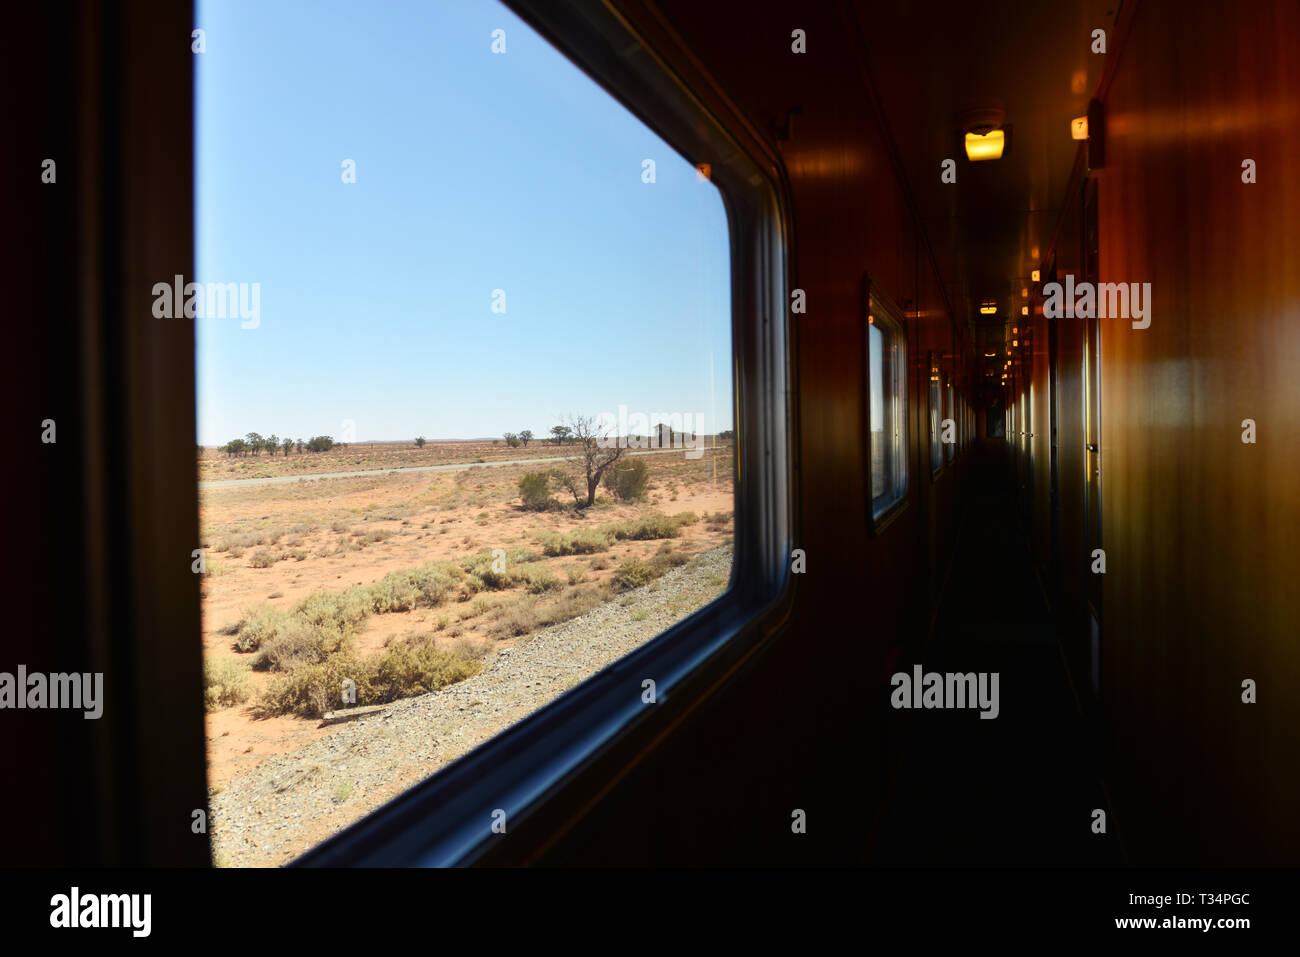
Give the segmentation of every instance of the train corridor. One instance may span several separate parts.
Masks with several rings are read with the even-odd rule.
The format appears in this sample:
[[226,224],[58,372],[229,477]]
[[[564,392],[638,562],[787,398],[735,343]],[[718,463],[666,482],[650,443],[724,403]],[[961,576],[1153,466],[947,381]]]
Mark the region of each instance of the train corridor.
[[1100,808],[1110,817],[1095,756],[1057,640],[1056,625],[1036,575],[1026,529],[1018,514],[1011,467],[1001,440],[988,440],[973,450],[965,512],[928,646],[918,662],[904,658],[898,669],[910,673],[916,664],[925,672],[998,675],[996,719],[981,719],[979,709],[907,709],[898,772],[882,815],[872,859],[875,864],[919,866],[966,865],[1114,865],[1122,862],[1122,852],[1110,819],[1103,834],[1093,832],[1094,812]]

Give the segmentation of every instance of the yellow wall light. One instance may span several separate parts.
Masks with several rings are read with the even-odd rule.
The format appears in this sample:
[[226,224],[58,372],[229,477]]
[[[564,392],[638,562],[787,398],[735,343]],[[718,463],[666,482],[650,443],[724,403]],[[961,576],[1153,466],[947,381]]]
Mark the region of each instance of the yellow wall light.
[[1034,282],[1038,282],[1040,279],[1040,270],[1035,269],[1031,273],[1031,280]]
[[1088,118],[1086,115],[1071,119],[1071,133],[1072,139],[1077,141],[1088,139]]
[[987,301],[982,303],[979,310],[981,315],[992,315],[996,313],[997,307],[995,302]]
[[968,160],[975,161],[995,160],[1001,158],[1005,144],[1005,135],[1003,130],[995,129],[982,134],[967,132],[964,138],[966,152]]

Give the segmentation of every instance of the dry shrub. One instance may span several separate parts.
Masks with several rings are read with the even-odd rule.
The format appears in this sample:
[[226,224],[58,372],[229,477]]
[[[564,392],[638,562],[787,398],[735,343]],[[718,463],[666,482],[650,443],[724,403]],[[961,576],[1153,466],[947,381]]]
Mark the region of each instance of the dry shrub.
[[[653,540],[679,537],[682,523],[678,517],[669,517],[659,513],[652,514],[621,523],[608,525],[601,530],[610,538],[616,540]],[[693,522],[694,516],[690,513],[683,513],[690,516]]]
[[455,650],[446,651],[438,649],[430,637],[414,637],[391,643],[381,654],[360,659],[349,652],[334,654],[322,662],[297,667],[271,686],[259,700],[258,711],[265,715],[295,714],[302,717],[317,718],[342,706],[342,690],[346,679],[355,683],[357,705],[380,704],[437,690],[476,674],[481,670],[481,663]]
[[632,560],[622,563],[610,580],[611,587],[616,591],[627,591],[647,584],[659,578],[672,568],[684,564],[689,560],[686,556],[676,553],[668,554],[660,553],[645,561],[639,560]]
[[591,529],[583,529],[568,533],[545,532],[537,538],[542,545],[544,555],[552,557],[595,553],[607,551],[610,545],[610,536],[602,531]]
[[208,712],[244,703],[251,695],[253,690],[252,680],[247,667],[237,659],[224,658],[204,660],[204,689],[205,705]]

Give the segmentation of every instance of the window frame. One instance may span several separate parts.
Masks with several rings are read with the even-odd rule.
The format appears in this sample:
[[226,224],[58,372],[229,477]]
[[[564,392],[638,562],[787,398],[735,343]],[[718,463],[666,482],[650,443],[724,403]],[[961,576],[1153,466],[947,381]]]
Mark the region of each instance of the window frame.
[[[369,815],[298,857],[290,866],[422,865],[431,866],[507,863],[528,859],[572,824],[573,812],[632,767],[641,753],[773,639],[792,608],[793,588],[789,557],[797,535],[793,458],[792,370],[796,368],[788,307],[789,187],[778,155],[726,98],[665,25],[650,17],[633,23],[604,5],[549,0],[502,0],[510,9],[694,166],[707,163],[727,210],[731,255],[731,297],[736,451],[734,560],[728,589],[721,597]],[[491,811],[504,810],[510,823],[506,835],[491,832]],[[642,704],[642,679],[653,676],[659,704]]]
[[[864,273],[862,285],[863,370],[864,482],[868,529],[873,536],[880,534],[905,510],[910,499],[911,483],[909,429],[908,344],[905,314],[879,286],[870,273]],[[870,326],[875,315],[880,316],[879,327],[890,331],[899,347],[896,373],[898,384],[896,401],[900,404],[896,418],[899,428],[898,445],[895,451],[896,468],[901,468],[903,480],[898,496],[877,514],[872,489],[872,458],[874,450],[870,424],[873,383],[871,376],[870,347]]]

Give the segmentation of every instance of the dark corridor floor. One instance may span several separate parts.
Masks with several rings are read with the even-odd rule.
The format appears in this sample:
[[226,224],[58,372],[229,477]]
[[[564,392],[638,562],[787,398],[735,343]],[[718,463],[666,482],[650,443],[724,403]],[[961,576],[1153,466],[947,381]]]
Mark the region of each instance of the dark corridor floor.
[[[920,663],[926,672],[999,673],[999,717],[980,720],[978,710],[912,709],[905,712],[899,773],[881,819],[871,863],[882,865],[1114,865],[1123,862],[1100,781],[1054,631],[1054,625],[1034,571],[1027,537],[1016,517],[1010,471],[996,449],[974,451],[967,507],[929,648],[921,661],[901,660],[898,670],[909,672]],[[1107,835],[1092,833],[1093,810],[1107,809]]]

